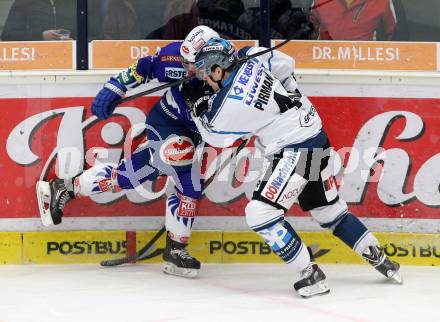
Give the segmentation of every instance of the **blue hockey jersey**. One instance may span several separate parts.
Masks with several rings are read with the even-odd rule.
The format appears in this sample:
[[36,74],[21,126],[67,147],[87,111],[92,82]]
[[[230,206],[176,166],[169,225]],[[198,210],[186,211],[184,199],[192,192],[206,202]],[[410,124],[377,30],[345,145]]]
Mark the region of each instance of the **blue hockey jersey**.
[[[174,82],[186,76],[186,70],[183,65],[183,59],[180,54],[180,48],[182,41],[173,42],[160,49],[156,55],[143,57],[125,70],[116,75],[117,80],[129,90],[157,78],[158,82]],[[177,86],[169,89],[161,98],[160,105],[164,113],[175,120],[179,120],[191,130],[198,131],[186,107],[182,93]]]

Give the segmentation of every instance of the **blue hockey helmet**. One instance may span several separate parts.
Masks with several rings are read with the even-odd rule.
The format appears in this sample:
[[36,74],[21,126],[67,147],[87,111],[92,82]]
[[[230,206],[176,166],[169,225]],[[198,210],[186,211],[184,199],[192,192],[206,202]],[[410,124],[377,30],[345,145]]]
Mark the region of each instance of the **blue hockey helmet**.
[[216,37],[212,37],[207,43],[199,52],[196,56],[195,61],[195,67],[197,72],[197,76],[203,79],[203,76],[209,76],[215,67],[219,67],[224,70],[232,66],[236,61],[236,55],[234,46],[229,41],[222,38]]

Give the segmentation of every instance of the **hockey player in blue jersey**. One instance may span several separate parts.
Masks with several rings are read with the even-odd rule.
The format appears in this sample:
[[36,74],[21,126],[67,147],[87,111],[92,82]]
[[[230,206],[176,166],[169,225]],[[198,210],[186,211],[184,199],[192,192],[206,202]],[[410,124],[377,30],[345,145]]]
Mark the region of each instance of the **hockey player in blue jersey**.
[[224,147],[244,136],[256,135],[256,145],[266,158],[266,166],[262,169],[262,175],[245,210],[247,224],[265,240],[275,253],[295,271],[300,273],[300,277],[294,284],[294,288],[301,296],[306,297],[329,292],[324,273],[311,259],[303,241],[288,222],[284,220],[284,214],[297,200],[304,211],[309,211],[321,227],[331,229],[335,235],[384,275],[389,278],[401,283],[398,264],[389,260],[376,238],[357,217],[350,213],[345,202],[339,196],[329,163],[330,144],[317,111],[307,97],[300,92],[294,77],[294,59],[280,52],[275,51],[250,59],[243,63],[237,63],[237,57],[248,55],[263,50],[257,47],[246,47],[236,53],[231,43],[223,39],[212,38],[197,54],[195,63],[198,77],[208,82],[217,92],[198,107],[198,111],[192,111],[195,122],[204,141],[213,146]]
[[[44,225],[61,224],[65,204],[76,197],[87,196],[111,190],[132,189],[144,182],[154,180],[160,172],[172,177],[177,190],[166,199],[165,225],[167,230],[166,247],[163,257],[165,261],[164,272],[187,277],[194,277],[200,267],[200,262],[189,254],[186,248],[197,208],[197,200],[201,197],[202,183],[200,178],[192,178],[191,170],[196,146],[199,142],[197,129],[188,112],[185,103],[194,93],[190,89],[184,99],[182,87],[171,87],[151,109],[146,118],[146,143],[139,146],[128,159],[123,159],[119,164],[99,163],[72,179],[57,179],[50,182],[39,181],[36,186],[40,213]],[[193,62],[198,51],[211,37],[219,35],[207,26],[198,26],[191,31],[183,42],[173,42],[161,49],[156,55],[142,58],[128,68],[110,79],[95,97],[91,107],[92,113],[102,120],[108,118],[116,107],[115,102],[124,97],[127,91],[156,78],[160,82],[173,82],[182,78],[193,69]],[[197,88],[203,92],[203,88]]]

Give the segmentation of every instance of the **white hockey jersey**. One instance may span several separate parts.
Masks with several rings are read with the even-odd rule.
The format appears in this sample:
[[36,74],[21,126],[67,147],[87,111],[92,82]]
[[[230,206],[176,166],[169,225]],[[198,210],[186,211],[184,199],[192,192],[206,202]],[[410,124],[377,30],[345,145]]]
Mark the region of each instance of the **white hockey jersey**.
[[[277,51],[273,51],[249,60],[236,68],[228,78],[224,81],[223,88],[210,98],[208,111],[200,117],[194,120],[203,140],[212,146],[221,147],[228,147],[239,138],[253,135],[257,136],[256,143],[265,155],[273,154],[282,148],[294,144],[299,144],[317,135],[323,129],[320,117],[308,98],[300,93],[293,75],[294,67],[294,60],[289,56]],[[243,48],[241,54],[248,55],[266,49],[260,47]]]

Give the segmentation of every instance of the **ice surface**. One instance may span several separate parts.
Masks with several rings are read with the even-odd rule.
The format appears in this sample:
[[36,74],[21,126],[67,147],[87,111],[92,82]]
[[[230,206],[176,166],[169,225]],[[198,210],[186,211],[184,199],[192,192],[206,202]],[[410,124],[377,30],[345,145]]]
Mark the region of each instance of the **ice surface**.
[[300,299],[293,290],[292,285],[295,278],[286,265],[244,264],[204,264],[200,275],[195,279],[185,279],[162,274],[160,265],[138,265],[104,268],[94,265],[50,265],[0,266],[0,322],[50,322],[89,321],[98,322],[207,321],[238,322],[249,321],[255,322],[301,321],[440,321],[440,267],[426,267],[404,266],[401,270],[405,281],[404,285],[396,285],[384,280],[376,271],[367,265],[322,265],[327,275],[331,294],[308,299]]

